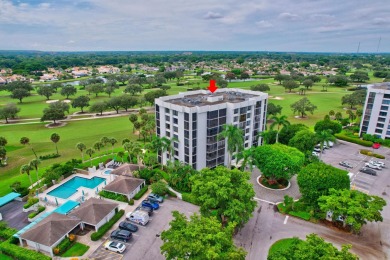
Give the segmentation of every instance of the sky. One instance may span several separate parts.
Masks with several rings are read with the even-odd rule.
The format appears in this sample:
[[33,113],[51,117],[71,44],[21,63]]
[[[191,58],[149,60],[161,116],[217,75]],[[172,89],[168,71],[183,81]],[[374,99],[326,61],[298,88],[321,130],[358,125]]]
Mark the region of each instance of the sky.
[[258,51],[312,52],[346,52],[357,53],[360,42],[359,52],[377,52],[379,44],[379,52],[390,52],[390,0],[240,0],[73,0],[0,0],[0,50],[80,51],[114,51],[173,50]]

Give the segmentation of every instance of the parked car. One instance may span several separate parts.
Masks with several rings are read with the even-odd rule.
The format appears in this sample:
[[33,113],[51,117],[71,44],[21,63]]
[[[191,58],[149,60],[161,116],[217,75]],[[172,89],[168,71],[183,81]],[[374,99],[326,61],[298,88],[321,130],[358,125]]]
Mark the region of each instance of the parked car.
[[314,148],[314,152],[320,153],[321,151],[321,149],[319,148]]
[[152,208],[153,210],[157,210],[159,208],[159,204],[155,202],[152,202],[147,200],[143,200],[141,205],[143,206]]
[[113,239],[122,240],[120,241],[128,242],[132,236],[132,233],[130,231],[121,229],[116,229],[111,233],[110,237]]
[[320,157],[318,156],[321,155],[317,152],[313,151],[312,154],[314,156]]
[[144,227],[149,221],[149,216],[147,212],[143,211],[135,211],[131,213],[129,213],[126,215],[126,219],[132,222],[143,225]]
[[349,163],[347,161],[343,161],[338,164],[340,165],[347,168],[353,168],[353,166]]
[[381,145],[378,143],[374,143],[372,146],[372,148],[377,149],[379,149]]
[[147,212],[150,217],[153,213],[153,208],[150,207],[138,206],[135,211],[142,211]]
[[377,176],[377,174],[375,170],[370,169],[366,167],[364,167],[359,170],[359,171],[370,175]]
[[133,232],[133,233],[138,231],[138,227],[135,225],[125,221],[124,221],[120,223],[119,226],[120,229],[127,230],[131,232]]
[[382,169],[379,165],[375,165],[370,163],[365,163],[365,166],[373,169],[381,170]]
[[148,195],[148,200],[151,201],[157,202],[159,203],[163,203],[164,199],[163,197],[153,193],[152,193]]
[[126,247],[125,245],[119,242],[111,241],[107,241],[104,245],[105,249],[108,250],[119,253],[123,253],[125,251]]
[[371,160],[368,162],[375,165],[376,164],[382,167],[385,167],[385,163],[381,161],[373,160]]

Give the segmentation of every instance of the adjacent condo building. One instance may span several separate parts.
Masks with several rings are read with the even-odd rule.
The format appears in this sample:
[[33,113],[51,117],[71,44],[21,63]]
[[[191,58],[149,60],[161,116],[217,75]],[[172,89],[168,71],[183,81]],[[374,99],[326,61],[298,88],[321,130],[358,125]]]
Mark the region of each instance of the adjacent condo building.
[[365,133],[375,135],[383,139],[389,139],[390,137],[390,82],[385,82],[376,84],[368,85],[367,89],[367,93],[363,115],[363,119],[361,123],[360,130],[360,136]]
[[157,135],[160,137],[165,137],[172,140],[173,146],[172,154],[168,151],[158,155],[159,162],[165,164],[170,160],[177,160],[193,166],[194,169],[199,170],[206,167],[213,168],[219,165],[227,165],[227,145],[224,139],[218,139],[217,137],[225,124],[232,124],[242,129],[244,133],[244,147],[248,148],[252,146],[257,146],[261,141],[258,137],[258,133],[264,131],[266,123],[267,93],[237,89],[219,89],[214,93],[204,90],[192,91],[172,96],[161,97],[155,101],[156,123]]

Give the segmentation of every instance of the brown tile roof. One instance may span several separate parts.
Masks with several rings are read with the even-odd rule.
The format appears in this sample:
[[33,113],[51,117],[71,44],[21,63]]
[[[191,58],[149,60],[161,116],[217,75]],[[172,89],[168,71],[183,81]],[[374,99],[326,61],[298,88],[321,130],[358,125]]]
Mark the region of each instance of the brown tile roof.
[[90,198],[84,203],[80,206],[74,210],[72,212],[69,216],[74,216],[79,218],[84,222],[88,224],[95,225],[97,224],[108,215],[111,211],[117,207],[118,207],[118,204],[116,203],[95,198]]
[[116,179],[104,187],[103,190],[114,192],[122,194],[128,194],[132,193],[135,189],[143,183],[144,183],[144,180],[142,179],[133,178],[129,177],[121,176],[117,176]]
[[24,239],[38,243],[50,247],[60,240],[64,236],[74,229],[78,225],[81,223],[80,219],[73,217],[57,213],[54,212],[21,235],[20,238]]
[[128,176],[133,177],[133,176],[132,172],[137,171],[144,168],[144,166],[139,166],[135,164],[130,164],[126,163],[111,171],[111,174],[117,175]]

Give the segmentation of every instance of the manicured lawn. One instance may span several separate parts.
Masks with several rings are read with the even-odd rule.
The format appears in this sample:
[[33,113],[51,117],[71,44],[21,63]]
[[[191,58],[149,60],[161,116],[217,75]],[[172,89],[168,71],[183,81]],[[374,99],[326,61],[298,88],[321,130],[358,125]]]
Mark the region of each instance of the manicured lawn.
[[[277,206],[280,212],[285,214],[289,214],[289,215],[297,217],[305,220],[308,221],[311,219],[311,214],[309,212],[303,211],[292,211],[292,210],[287,213],[285,211],[285,207],[283,203],[278,203]],[[294,203],[298,203],[300,202],[296,202]]]
[[65,252],[60,256],[65,257],[81,256],[85,254],[85,252],[87,252],[90,247],[86,245],[77,242]]
[[2,254],[0,254],[0,260],[12,260],[14,259],[6,255]]
[[[19,144],[20,138],[24,136],[28,137],[38,156],[55,152],[55,146],[50,140],[50,135],[55,132],[59,134],[61,138],[58,144],[59,153],[62,155],[57,158],[42,161],[39,167],[41,175],[44,168],[56,163],[61,163],[74,158],[81,159],[81,154],[74,146],[79,142],[83,142],[87,147],[91,147],[95,142],[100,140],[104,136],[117,138],[118,142],[114,147],[118,150],[121,146],[121,142],[125,137],[136,141],[137,137],[132,132],[133,127],[127,117],[117,117],[115,118],[108,118],[92,120],[86,120],[70,122],[65,126],[60,128],[50,129],[46,128],[43,123],[23,125],[4,125],[0,126],[1,135],[5,137],[8,141],[8,145],[6,146],[8,159],[8,166],[0,168],[0,197],[11,191],[9,187],[14,181],[21,181],[23,186],[29,186],[28,176],[19,174],[20,166],[29,162],[34,156],[30,147]],[[31,176],[34,182],[36,179],[35,172],[31,171]],[[109,149],[103,148],[104,152],[111,151],[111,145],[109,145]],[[87,159],[89,158],[86,154],[83,158]]]
[[297,239],[299,240],[297,241],[303,241],[301,240],[297,238],[285,238],[287,239],[282,239],[277,241],[271,246],[269,250],[269,254],[277,252],[277,251],[287,249],[291,247]]

